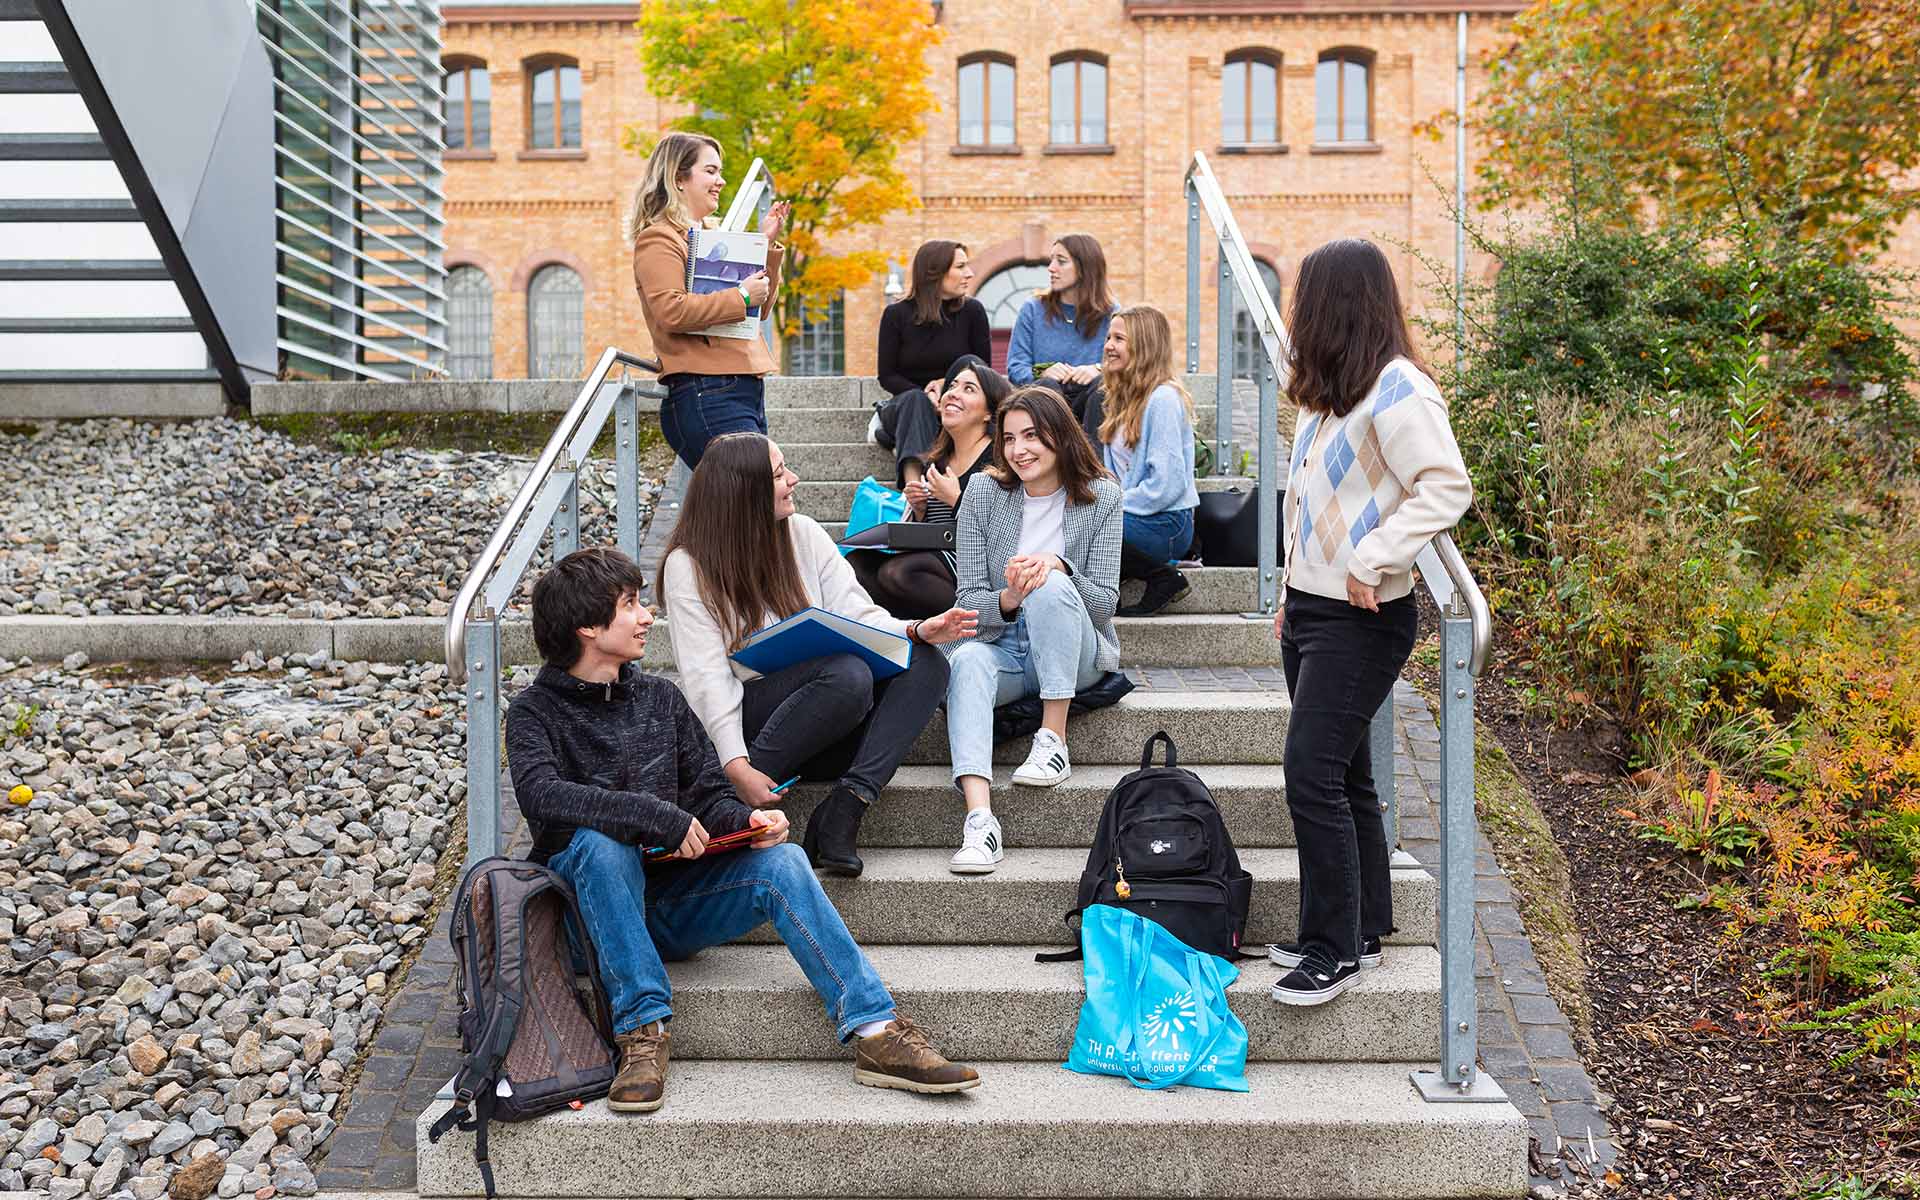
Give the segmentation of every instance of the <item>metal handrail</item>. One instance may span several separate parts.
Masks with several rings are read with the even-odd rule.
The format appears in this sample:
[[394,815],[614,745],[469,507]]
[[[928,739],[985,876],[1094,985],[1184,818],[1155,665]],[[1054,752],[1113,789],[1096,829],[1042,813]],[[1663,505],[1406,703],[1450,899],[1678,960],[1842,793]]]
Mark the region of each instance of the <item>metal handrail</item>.
[[608,347],[544,447],[531,472],[523,482],[483,550],[470,569],[447,617],[445,637],[446,663],[450,679],[457,685],[466,679],[466,627],[473,604],[508,545],[517,526],[535,500],[590,407],[616,365],[659,373],[660,363]]
[[[1257,267],[1232,211],[1203,151],[1195,150],[1185,176],[1185,184],[1196,194],[1218,236],[1222,253],[1229,257],[1235,288],[1247,312],[1253,317],[1269,361],[1273,365],[1279,388],[1286,387],[1290,342],[1280,315],[1269,293],[1260,285]],[[1197,312],[1190,309],[1187,317],[1189,332],[1189,371],[1197,371]],[[1229,370],[1228,364],[1215,364],[1218,371]],[[1219,314],[1221,320],[1227,320],[1226,314]]]
[[744,228],[747,214],[760,212],[773,198],[773,178],[761,158],[756,157],[752,162],[736,193],[721,224],[722,229],[736,230]]
[[1421,575],[1438,607],[1455,615],[1465,615],[1471,622],[1472,649],[1467,668],[1474,677],[1479,677],[1483,672],[1490,654],[1492,627],[1490,605],[1449,533],[1443,532],[1434,537],[1431,546],[1436,560],[1451,586],[1451,596],[1440,596],[1437,582],[1423,564]]

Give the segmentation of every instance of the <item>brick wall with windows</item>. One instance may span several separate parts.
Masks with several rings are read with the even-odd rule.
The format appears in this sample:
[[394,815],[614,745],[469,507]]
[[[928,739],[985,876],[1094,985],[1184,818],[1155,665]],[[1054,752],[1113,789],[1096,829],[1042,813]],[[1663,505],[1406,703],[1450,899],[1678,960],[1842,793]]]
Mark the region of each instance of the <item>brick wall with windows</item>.
[[[940,108],[927,116],[927,133],[899,159],[923,206],[853,235],[860,248],[881,247],[904,263],[923,239],[952,237],[969,245],[981,290],[1035,286],[1028,274],[988,284],[995,272],[1043,261],[1051,238],[1079,230],[1103,242],[1117,299],[1159,305],[1181,332],[1185,318],[1183,173],[1193,148],[1207,151],[1254,253],[1277,274],[1284,302],[1300,255],[1332,237],[1358,235],[1385,241],[1411,304],[1441,302],[1411,246],[1450,272],[1452,144],[1416,135],[1415,126],[1453,109],[1456,11],[1470,11],[1470,95],[1485,84],[1479,56],[1500,39],[1511,0],[1042,0],[946,0],[937,11],[944,36],[927,63]],[[459,78],[448,103],[460,146],[447,151],[448,262],[484,271],[492,343],[462,336],[463,364],[513,378],[530,373],[528,290],[546,266],[562,263],[577,276],[583,361],[611,343],[644,353],[649,347],[618,219],[644,164],[621,144],[627,126],[657,130],[681,110],[651,95],[636,54],[638,4],[443,0],[445,63]],[[883,275],[843,296],[834,339],[814,330],[800,365],[814,371],[838,357],[847,373],[872,374],[878,316],[887,301]],[[1204,264],[1201,359],[1210,371],[1215,356],[1213,257]],[[1895,236],[1892,261],[1920,262],[1920,219]],[[467,275],[461,303],[474,312],[484,289]],[[533,95],[537,75],[558,66],[552,91]],[[1484,278],[1491,264],[1473,256],[1468,270]],[[1017,302],[1001,296],[1008,326]]]

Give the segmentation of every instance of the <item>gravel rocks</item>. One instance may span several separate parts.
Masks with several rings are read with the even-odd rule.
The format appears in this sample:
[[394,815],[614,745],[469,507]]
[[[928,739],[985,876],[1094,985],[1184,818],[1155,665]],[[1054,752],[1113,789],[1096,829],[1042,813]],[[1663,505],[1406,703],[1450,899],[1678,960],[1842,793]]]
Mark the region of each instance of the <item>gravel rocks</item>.
[[179,1191],[313,1195],[306,1156],[333,1132],[346,1071],[379,1031],[386,981],[408,948],[428,936],[443,853],[464,801],[463,711],[439,664],[347,671],[345,662],[271,662],[210,681],[190,674],[144,681],[0,663],[0,788],[26,782],[36,794],[26,807],[0,807],[0,1017],[0,1192],[31,1190],[72,1200],[158,1200],[181,1167],[211,1158]]
[[[362,456],[298,443],[248,422],[222,419],[167,424],[104,420],[35,423],[31,434],[0,432],[0,457],[33,466],[0,495],[0,615],[196,614],[391,617],[445,615],[467,568],[531,466],[532,459],[500,453],[402,450]],[[583,544],[613,541],[611,462],[594,459],[580,487]],[[659,483],[642,481],[642,529]],[[72,671],[87,664],[82,654],[64,663]]]

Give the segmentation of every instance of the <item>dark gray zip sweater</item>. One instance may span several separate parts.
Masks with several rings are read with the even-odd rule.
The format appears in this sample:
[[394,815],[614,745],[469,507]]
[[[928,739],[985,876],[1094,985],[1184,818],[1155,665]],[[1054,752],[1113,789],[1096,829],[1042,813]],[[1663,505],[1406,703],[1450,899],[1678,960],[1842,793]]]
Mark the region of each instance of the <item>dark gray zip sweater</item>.
[[505,720],[506,748],[516,799],[533,835],[532,861],[544,863],[567,846],[576,828],[589,828],[628,845],[678,847],[696,817],[714,838],[746,828],[752,809],[738,799],[702,726],[676,686],[627,663],[614,682],[596,685],[550,665],[542,668],[534,683],[512,701]]

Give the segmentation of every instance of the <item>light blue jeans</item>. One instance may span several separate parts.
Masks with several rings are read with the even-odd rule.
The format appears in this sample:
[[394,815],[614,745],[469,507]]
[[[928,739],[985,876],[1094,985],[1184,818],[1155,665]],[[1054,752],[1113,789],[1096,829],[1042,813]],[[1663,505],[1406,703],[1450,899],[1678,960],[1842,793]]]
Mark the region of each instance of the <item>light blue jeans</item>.
[[1015,623],[1004,630],[996,641],[971,641],[960,644],[950,656],[947,706],[948,726],[953,779],[973,774],[991,779],[993,710],[998,705],[1036,694],[1042,699],[1068,699],[1101,677],[1094,664],[1099,641],[1078,591],[1066,575],[1055,571],[1027,598]]
[[642,850],[582,827],[547,865],[574,887],[587,935],[598,953],[611,1004],[614,1033],[621,1034],[671,1016],[670,987],[663,960],[680,960],[771,922],[821,999],[843,1042],[862,1024],[893,1018],[892,998],[826,896],[800,847],[788,842],[772,848],[720,853],[688,863],[644,870]]

